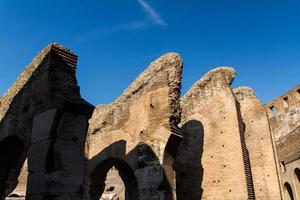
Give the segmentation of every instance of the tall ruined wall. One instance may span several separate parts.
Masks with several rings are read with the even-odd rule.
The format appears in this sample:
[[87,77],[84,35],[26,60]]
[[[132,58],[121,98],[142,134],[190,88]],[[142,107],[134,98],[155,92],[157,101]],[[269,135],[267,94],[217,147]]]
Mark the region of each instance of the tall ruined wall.
[[264,105],[266,110],[267,110],[270,122],[271,128],[275,138],[275,142],[281,139],[288,134],[296,129],[300,124],[300,106],[299,108],[300,100],[300,86],[297,86],[292,90],[288,92],[276,99],[271,101]]
[[251,88],[245,87],[241,87],[234,90],[235,95],[237,100],[238,100],[242,117],[245,127],[245,139],[250,158],[251,169],[253,178],[253,183],[255,192],[255,196],[257,199],[264,200],[281,199],[280,191],[280,187],[279,176],[277,169],[278,164],[276,158],[275,146],[273,141],[273,137],[270,130],[267,114],[265,110]]
[[281,180],[283,188],[284,198],[287,199],[293,198],[295,199],[300,198],[300,176],[299,172],[300,168],[300,105],[300,86],[298,85],[293,89],[276,99],[264,105],[266,110],[267,110],[271,129],[275,139],[276,148],[278,156],[278,161],[280,164]]
[[[172,132],[173,126],[179,122],[180,118],[180,111],[179,104],[182,62],[181,58],[176,53],[170,53],[162,56],[150,64],[150,66],[139,76],[119,98],[109,105],[102,105],[96,108],[90,121],[90,125],[88,133],[88,158],[90,161],[91,174],[102,162],[109,158],[117,158],[124,161],[129,164],[134,173],[138,183],[140,199],[154,199],[163,198],[165,189],[157,190],[164,180],[162,167],[164,156],[165,148]],[[119,142],[124,140],[124,144]],[[151,174],[151,179],[148,175]]]
[[[52,48],[48,46],[44,49],[35,57],[30,65],[26,67],[22,74],[18,78],[15,82],[1,98],[0,116],[1,122],[0,127],[1,131],[0,140],[12,135],[17,135],[21,139],[26,149],[31,143],[30,141],[32,125],[31,121],[35,111],[41,108],[42,98],[48,94],[48,91],[43,91],[44,88],[47,88],[47,82],[48,78],[45,73],[41,76],[34,78],[35,75],[41,71],[42,71],[41,66],[49,56],[47,56]],[[19,180],[17,180],[18,176],[13,178],[9,181],[11,186],[11,189],[6,189],[8,194],[13,191],[11,191],[15,186],[15,184],[18,184],[17,187],[13,193],[21,196],[25,196],[26,192],[26,186],[28,171],[22,169],[28,167],[26,162],[22,168]],[[35,82],[45,87],[40,89],[36,88],[33,92],[29,87],[33,87],[29,82]],[[16,175],[18,170],[16,168]],[[18,93],[22,93],[21,95]],[[37,79],[39,80],[32,80]]]
[[178,171],[177,180],[177,190],[182,195],[179,199],[219,199],[247,199],[248,195],[247,184],[243,151],[241,143],[242,138],[239,126],[239,118],[237,111],[236,100],[231,90],[230,86],[235,76],[235,72],[232,68],[220,67],[211,71],[194,84],[190,90],[181,98],[182,115],[181,128],[184,137],[184,141],[179,147],[175,163],[175,167]]
[[[94,107],[81,98],[75,75],[77,56],[63,47],[56,44],[50,44],[35,58],[5,95],[0,98],[0,199],[12,192],[21,195],[27,195],[26,199],[73,199],[96,200],[113,197],[116,193],[131,200],[219,199],[280,199],[280,192],[271,132],[276,140],[276,146],[281,166],[281,181],[288,182],[295,179],[294,174],[289,172],[299,167],[299,105],[300,97],[299,86],[279,99],[271,102],[263,107],[250,88],[239,88],[233,91],[230,86],[235,77],[235,70],[229,67],[220,67],[212,70],[194,84],[188,92],[180,99],[180,93],[182,70],[182,59],[177,53],[168,53],[158,58],[111,104]],[[294,188],[295,198],[300,196],[299,191]],[[118,188],[112,191],[113,181]],[[276,113],[272,118],[275,107]]]
[[[71,199],[80,199],[80,188],[83,181],[84,153],[85,138],[87,127],[87,121],[91,112],[94,108],[80,97],[75,74],[77,56],[72,53],[67,49],[56,44],[51,44],[42,51],[24,71],[13,85],[1,99],[0,118],[0,188],[0,193],[1,197],[6,196],[16,188],[15,192],[24,192],[25,182],[27,187],[26,192],[27,199],[42,199],[49,198],[54,195],[58,198]],[[27,178],[27,171],[20,170],[27,156],[28,160],[28,181],[23,180]]]
[[300,127],[300,86],[298,86],[293,89],[280,97],[264,105],[268,113],[271,129],[273,134],[275,138],[276,147],[278,152],[278,157],[280,161],[289,160],[293,157],[299,154],[300,139],[300,135],[299,131]]

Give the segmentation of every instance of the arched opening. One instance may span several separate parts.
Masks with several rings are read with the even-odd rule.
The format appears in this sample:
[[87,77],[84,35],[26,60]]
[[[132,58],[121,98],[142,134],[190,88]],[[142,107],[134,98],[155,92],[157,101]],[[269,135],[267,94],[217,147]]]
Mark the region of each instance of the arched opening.
[[26,154],[24,145],[22,141],[16,136],[9,136],[0,142],[0,194],[2,198],[9,195],[15,189],[18,184],[18,179],[20,172],[21,169],[26,158]]
[[294,200],[294,197],[291,185],[287,182],[285,182],[283,191],[284,195],[284,199],[287,200]]
[[[92,200],[99,200],[102,196],[104,192],[109,194],[110,192],[113,197],[114,191],[118,189],[115,187],[120,187],[120,185],[116,186],[117,185],[106,185],[106,179],[120,176],[122,180],[125,187],[124,196],[123,198],[126,200],[138,200],[138,188],[136,179],[133,171],[129,165],[124,161],[120,159],[116,158],[110,158],[100,163],[91,174],[91,179],[90,194]],[[115,180],[117,182],[119,181]],[[123,199],[119,198],[121,200]]]
[[294,171],[294,180],[295,188],[295,192],[297,195],[298,199],[300,199],[300,169],[298,168],[297,167]]

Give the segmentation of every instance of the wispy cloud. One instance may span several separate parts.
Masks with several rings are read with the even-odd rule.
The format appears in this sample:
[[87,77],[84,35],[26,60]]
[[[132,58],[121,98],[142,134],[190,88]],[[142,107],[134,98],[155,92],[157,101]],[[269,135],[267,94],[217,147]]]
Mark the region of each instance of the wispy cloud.
[[139,3],[148,15],[154,24],[156,24],[162,26],[166,26],[167,24],[161,17],[153,7],[144,0],[138,0]]
[[96,40],[105,38],[114,33],[122,31],[126,32],[127,31],[132,32],[130,31],[135,31],[143,29],[149,25],[144,21],[133,21],[131,22],[123,23],[112,25],[113,26],[103,27],[98,28],[88,31],[82,32],[74,36],[73,40],[75,44],[80,45],[84,43]]
[[146,23],[142,21],[134,21],[132,22],[120,24],[115,25],[107,29],[106,30],[106,31],[111,32],[121,30],[136,30],[144,28],[146,25]]
[[[73,41],[73,45],[75,42],[78,46],[79,45],[89,42],[105,38],[119,32],[131,32],[146,29],[150,24],[151,23],[147,20],[141,19],[143,20],[140,20],[128,22],[117,24],[106,27],[100,27],[87,31],[82,32],[77,35],[74,36]],[[161,26],[167,26],[167,24],[165,21],[158,13],[149,3],[144,0],[137,0],[138,2],[150,19],[152,24],[158,25]]]

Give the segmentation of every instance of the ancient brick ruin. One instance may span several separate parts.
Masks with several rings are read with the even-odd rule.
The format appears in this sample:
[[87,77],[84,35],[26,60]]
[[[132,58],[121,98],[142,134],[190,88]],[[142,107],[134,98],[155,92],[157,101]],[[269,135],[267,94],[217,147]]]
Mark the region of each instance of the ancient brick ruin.
[[267,110],[268,114],[269,121],[272,133],[274,137],[277,151],[277,156],[280,167],[280,174],[283,191],[284,199],[300,199],[300,85],[286,93],[280,97],[272,101],[265,105],[265,109]]
[[81,98],[75,75],[77,58],[71,51],[57,44],[49,44],[24,71],[10,89],[0,98],[0,199],[57,200],[137,200],[258,199],[272,200],[279,199],[300,199],[300,86],[295,88],[278,99],[265,105],[261,104],[251,88],[243,87],[232,89],[231,84],[234,80],[236,71],[229,67],[219,67],[210,71],[193,85],[187,93],[181,96],[182,60],[177,53],[168,53],[155,60],[123,93],[120,97],[108,105],[93,106]]

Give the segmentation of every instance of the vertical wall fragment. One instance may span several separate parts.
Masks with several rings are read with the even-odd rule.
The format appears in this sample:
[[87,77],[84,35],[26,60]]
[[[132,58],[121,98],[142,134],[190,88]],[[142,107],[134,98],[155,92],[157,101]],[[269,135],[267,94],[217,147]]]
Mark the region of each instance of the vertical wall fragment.
[[[140,200],[161,199],[167,198],[176,199],[175,177],[172,167],[173,158],[171,158],[172,151],[176,145],[172,142],[180,137],[176,133],[176,126],[180,120],[180,107],[179,103],[181,83],[182,67],[182,59],[177,53],[168,53],[153,61],[150,65],[124,92],[120,97],[110,104],[105,106],[100,106],[96,108],[90,121],[88,140],[89,154],[91,173],[92,174],[106,159],[117,158],[127,163],[133,170],[138,184],[139,196],[137,196]],[[98,177],[91,177],[91,182],[95,182]],[[120,145],[120,141],[125,141],[126,144]],[[91,185],[92,192],[96,186]],[[125,169],[119,168],[119,173]],[[93,200],[95,195],[91,194]]]
[[245,169],[245,165],[243,157],[243,150],[241,144],[241,137],[236,102],[230,86],[235,76],[235,72],[232,68],[224,67],[220,67],[211,71],[198,81],[192,87],[181,99],[182,115],[181,125],[184,139],[183,143],[179,147],[175,163],[177,175],[177,197],[180,199],[210,199],[246,199],[250,196],[247,187]]
[[272,135],[270,131],[269,124],[266,111],[257,98],[253,92],[252,88],[245,87],[241,87],[234,90],[235,95],[239,105],[242,118],[245,125],[245,136],[246,146],[249,152],[251,168],[255,193],[255,197],[258,199],[273,200],[277,199],[281,199],[279,177],[276,159],[276,154]]
[[[51,44],[43,50],[24,71],[20,76],[15,83],[1,99],[0,116],[0,142],[12,136],[17,136],[24,145],[24,152],[22,158],[14,161],[18,163],[18,168],[11,167],[10,171],[18,171],[27,156],[28,158],[28,173],[26,199],[30,200],[55,199],[81,199],[84,169],[84,148],[87,129],[87,124],[94,107],[81,98],[75,74],[77,60],[77,56],[72,53],[67,49],[57,44]],[[2,180],[5,182],[13,182],[13,180]],[[14,177],[18,179],[17,173]]]
[[264,105],[265,108],[268,114],[268,116],[272,133],[275,139],[275,144],[280,165],[281,184],[283,188],[283,195],[285,199],[295,199],[300,198],[300,149],[299,151],[300,143],[300,87],[299,85],[294,88],[276,99],[273,100]]

